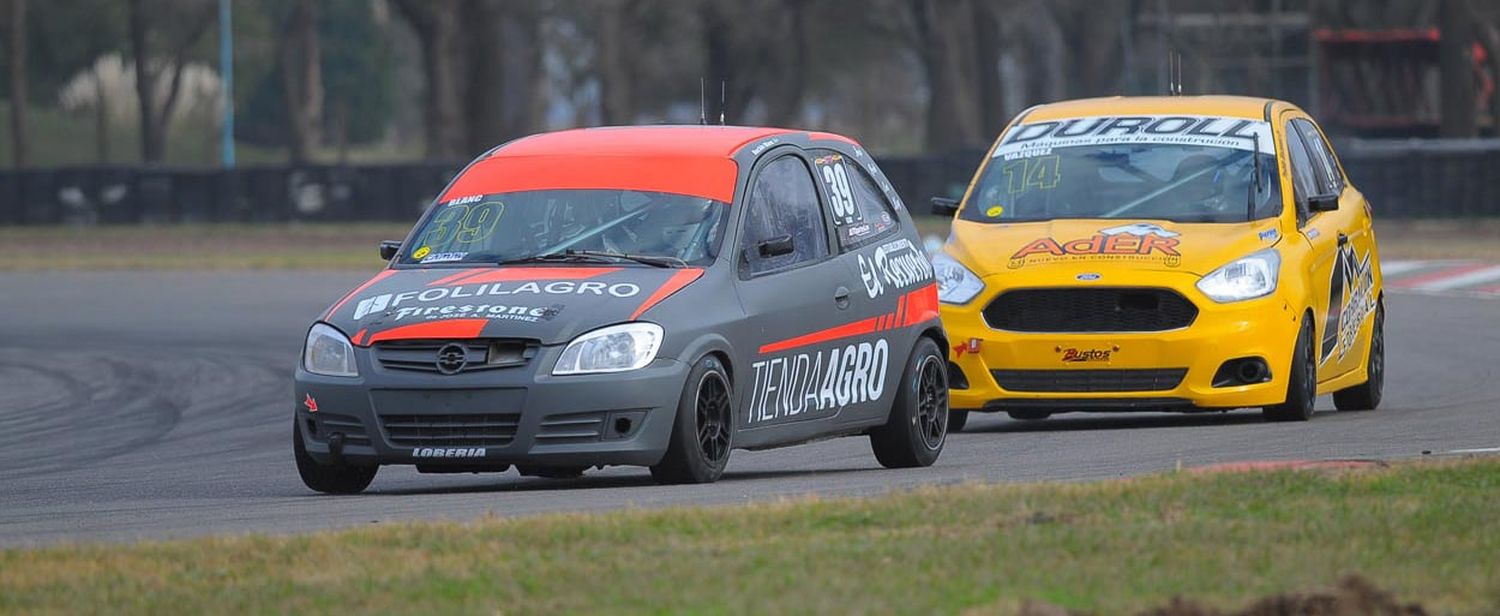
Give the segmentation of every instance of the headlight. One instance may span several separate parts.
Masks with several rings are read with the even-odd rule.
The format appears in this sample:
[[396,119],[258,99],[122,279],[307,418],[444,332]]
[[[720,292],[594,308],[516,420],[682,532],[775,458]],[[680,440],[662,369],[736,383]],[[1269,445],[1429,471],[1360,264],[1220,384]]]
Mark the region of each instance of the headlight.
[[317,323],[310,329],[304,347],[304,367],[308,372],[329,376],[358,377],[352,345],[344,335],[336,329],[323,323]]
[[956,260],[943,253],[937,253],[931,258],[938,287],[938,297],[941,302],[952,304],[964,304],[971,300],[984,289],[984,284],[975,274]]
[[1216,302],[1223,303],[1246,300],[1265,296],[1275,291],[1277,287],[1280,261],[1279,252],[1274,249],[1268,249],[1245,257],[1232,262],[1203,277],[1197,284],[1198,289]]
[[659,325],[643,322],[631,322],[602,328],[580,335],[566,346],[552,371],[553,375],[618,372],[638,369],[650,363],[658,352],[663,336],[663,330]]

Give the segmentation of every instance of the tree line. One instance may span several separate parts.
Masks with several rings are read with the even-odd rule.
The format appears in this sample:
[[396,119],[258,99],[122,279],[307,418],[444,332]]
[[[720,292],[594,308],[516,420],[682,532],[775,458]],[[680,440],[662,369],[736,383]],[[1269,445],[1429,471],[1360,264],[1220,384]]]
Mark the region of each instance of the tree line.
[[[719,120],[850,132],[881,151],[946,151],[983,145],[1018,111],[1031,103],[1075,97],[1162,92],[1166,52],[1188,50],[1189,83],[1206,90],[1309,97],[1306,74],[1315,67],[1285,63],[1270,54],[1311,56],[1307,30],[1322,25],[1414,26],[1439,24],[1457,34],[1443,46],[1445,132],[1474,134],[1473,79],[1462,79],[1473,59],[1469,42],[1495,37],[1485,9],[1464,0],[702,0],[234,0],[236,138],[244,144],[275,149],[293,162],[346,156],[349,150],[379,143],[409,144],[407,156],[460,160],[513,137],[568,126]],[[217,42],[217,0],[1,0],[7,77],[0,86],[9,104],[10,160],[24,166],[37,138],[28,114],[65,106],[72,121],[92,123],[94,162],[164,162],[175,135],[213,125],[221,88],[215,57]],[[1186,13],[1224,16],[1306,14],[1308,22],[1288,33],[1255,30],[1238,42],[1208,31],[1201,42],[1160,17]],[[134,124],[139,152],[120,158],[109,141],[123,123]],[[1214,64],[1215,52],[1242,64]],[[1271,53],[1261,39],[1276,40]]]

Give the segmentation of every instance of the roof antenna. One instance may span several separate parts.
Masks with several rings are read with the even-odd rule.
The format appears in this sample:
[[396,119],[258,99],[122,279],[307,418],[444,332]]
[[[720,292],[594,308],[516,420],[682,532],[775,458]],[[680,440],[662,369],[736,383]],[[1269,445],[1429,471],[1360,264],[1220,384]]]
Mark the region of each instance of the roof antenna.
[[706,79],[700,76],[700,125],[707,125],[706,110]]
[[719,117],[720,125],[722,126],[726,124],[726,101],[727,81],[721,79],[721,92],[719,112],[720,111]]

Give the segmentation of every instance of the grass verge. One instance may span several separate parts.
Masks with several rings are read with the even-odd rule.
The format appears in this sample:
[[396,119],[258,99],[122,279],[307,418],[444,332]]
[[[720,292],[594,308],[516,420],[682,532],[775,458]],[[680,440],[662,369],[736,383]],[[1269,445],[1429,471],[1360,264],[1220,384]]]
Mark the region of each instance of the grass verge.
[[1017,613],[1033,600],[1084,613],[1134,613],[1182,596],[1212,608],[1238,609],[1263,596],[1331,587],[1343,574],[1359,574],[1400,598],[1441,614],[1500,614],[1500,519],[1494,513],[1500,486],[1500,461],[1479,459],[1365,470],[1179,474],[1088,484],[972,485],[922,489],[866,499],[801,499],[753,506],[553,515],[459,523],[402,524],[293,537],[223,537],[117,546],[77,546],[0,551],[0,611],[162,613],[235,612],[500,612],[933,613]]

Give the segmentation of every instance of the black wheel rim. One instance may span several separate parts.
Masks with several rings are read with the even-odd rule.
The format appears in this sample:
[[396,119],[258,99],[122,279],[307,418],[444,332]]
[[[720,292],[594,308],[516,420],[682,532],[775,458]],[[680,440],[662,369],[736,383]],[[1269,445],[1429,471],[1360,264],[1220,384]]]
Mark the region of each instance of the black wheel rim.
[[700,450],[705,460],[714,465],[721,463],[729,453],[730,436],[729,423],[730,404],[728,388],[722,376],[715,372],[710,372],[705,374],[699,384],[696,399],[697,434]]
[[926,446],[930,449],[935,449],[942,444],[946,434],[948,418],[948,391],[945,377],[937,358],[929,356],[923,360],[918,372],[917,395],[917,424]]

